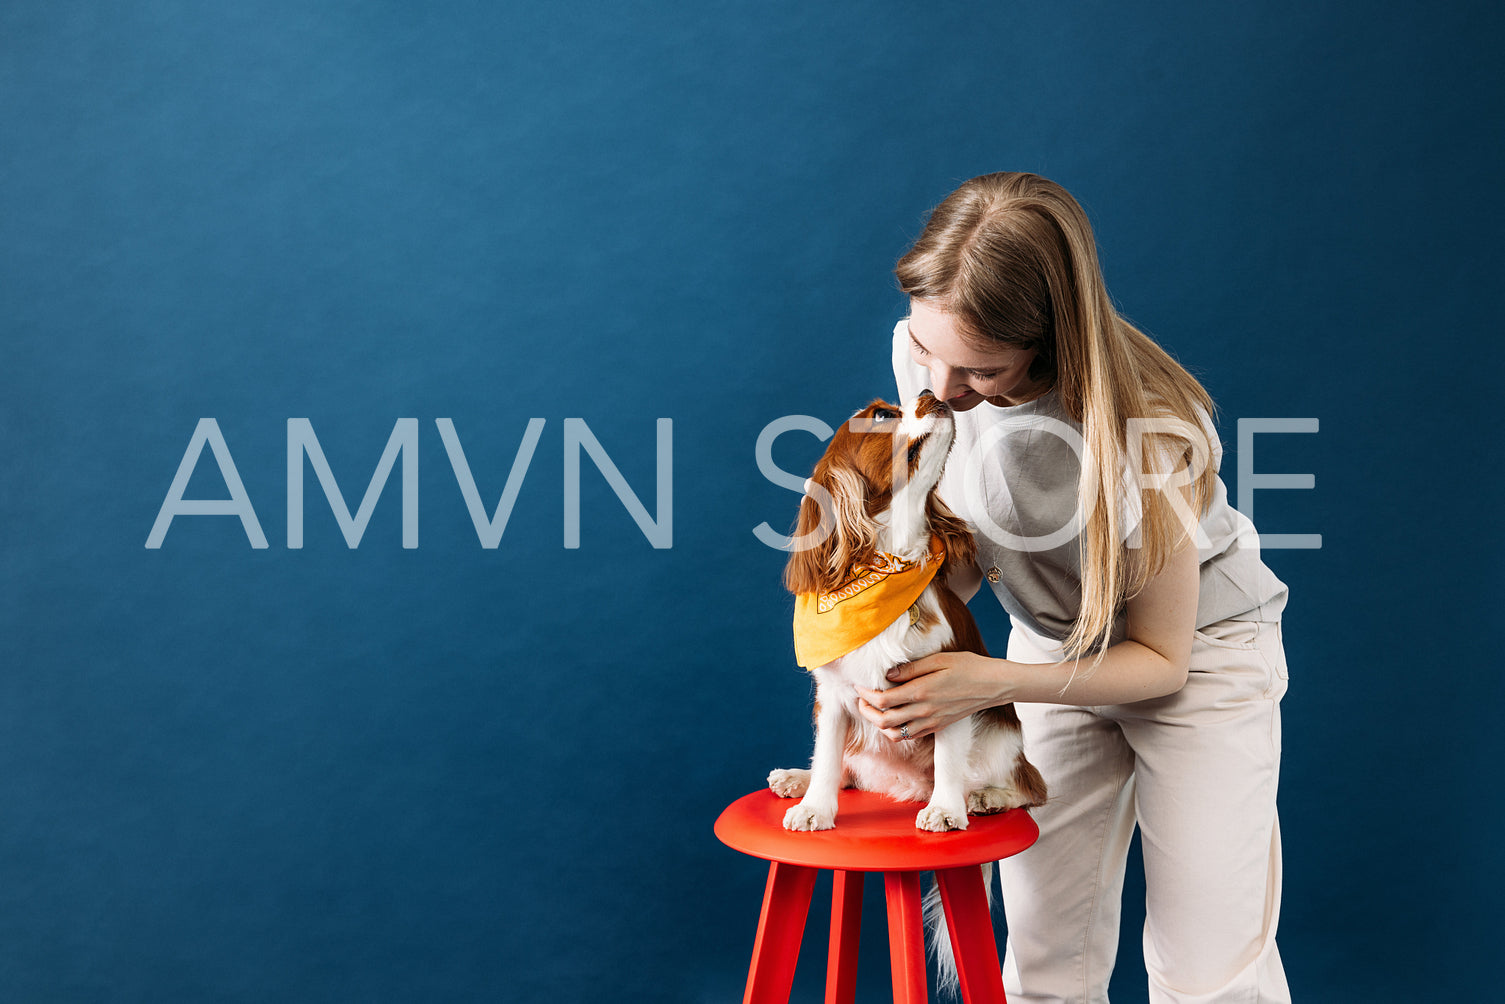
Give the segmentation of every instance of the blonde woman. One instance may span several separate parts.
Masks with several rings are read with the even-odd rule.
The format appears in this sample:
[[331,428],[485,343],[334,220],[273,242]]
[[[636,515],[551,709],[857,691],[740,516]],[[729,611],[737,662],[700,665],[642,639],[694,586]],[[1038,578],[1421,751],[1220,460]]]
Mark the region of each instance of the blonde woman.
[[1288,591],[1261,561],[1254,527],[1228,504],[1210,398],[1194,377],[1114,310],[1105,289],[1087,216],[1065,189],[1033,174],[992,174],[967,181],[938,207],[895,271],[911,311],[894,329],[894,367],[902,398],[928,388],[957,411],[957,437],[940,490],[945,501],[977,529],[979,557],[970,588],[988,586],[1012,619],[1006,660],[959,652],[935,655],[893,670],[893,689],[865,692],[864,714],[896,741],[928,734],[981,708],[1015,701],[1030,755],[1050,787],[1049,803],[1034,812],[1042,833],[1036,846],[999,866],[1009,931],[1004,975],[1011,1002],[1104,1002],[1115,958],[1125,861],[1136,822],[1141,831],[1147,889],[1144,947],[1152,1002],[1289,1002],[1275,936],[1282,876],[1276,793],[1280,755],[1279,703],[1287,684],[1279,622]]

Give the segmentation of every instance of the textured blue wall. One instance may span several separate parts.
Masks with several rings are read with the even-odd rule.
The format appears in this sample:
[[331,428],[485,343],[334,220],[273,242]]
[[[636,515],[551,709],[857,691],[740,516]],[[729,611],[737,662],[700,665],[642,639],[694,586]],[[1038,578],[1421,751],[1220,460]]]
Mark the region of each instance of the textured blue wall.
[[[714,1001],[739,999],[763,873],[713,840],[709,825],[724,803],[808,754],[807,683],[793,665],[780,558],[750,531],[790,525],[795,497],[758,473],[753,445],[766,423],[790,413],[836,421],[891,386],[886,335],[903,308],[888,271],[929,208],[963,177],[996,169],[1032,169],[1064,183],[1090,209],[1116,301],[1205,381],[1219,403],[1232,491],[1238,417],[1317,417],[1320,434],[1261,437],[1258,470],[1315,473],[1316,489],[1259,494],[1261,530],[1322,533],[1323,549],[1267,555],[1291,589],[1283,812],[1288,873],[1281,945],[1297,996],[1311,1001],[1482,1000],[1500,924],[1499,813],[1482,785],[1500,758],[1498,451],[1501,18],[1495,5],[1285,3],[1043,4],[758,3],[8,2],[0,10],[0,569],[0,995],[21,1001]],[[396,472],[355,551],[348,548],[309,468],[305,547],[287,548],[286,421],[309,418],[353,511],[397,418],[419,419],[420,546],[404,550]],[[656,420],[673,419],[673,548],[655,550],[587,459],[578,550],[564,548],[564,419],[582,418],[653,514]],[[233,517],[178,517],[159,550],[143,547],[198,419],[216,418],[271,547],[255,551]],[[487,508],[495,506],[530,417],[547,420],[500,548],[480,547],[434,421],[452,418]],[[1132,902],[1114,1000],[1144,1000]],[[870,923],[864,992],[885,993],[881,919]],[[814,437],[786,435],[774,458],[800,471],[817,455]],[[206,451],[187,496],[226,496]],[[981,611],[995,648],[1003,645],[1002,616]]]

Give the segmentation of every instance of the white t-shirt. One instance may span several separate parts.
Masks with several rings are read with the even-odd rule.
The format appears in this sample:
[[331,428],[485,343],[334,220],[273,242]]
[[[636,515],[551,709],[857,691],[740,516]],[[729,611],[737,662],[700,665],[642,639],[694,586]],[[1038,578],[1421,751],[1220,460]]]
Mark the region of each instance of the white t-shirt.
[[[1043,638],[1061,642],[1068,636],[1081,607],[1079,537],[1082,520],[1079,500],[1081,429],[1064,411],[1055,390],[1019,406],[999,407],[986,402],[956,415],[956,437],[939,489],[942,500],[976,529],[979,565],[986,581],[1015,624]],[[1199,522],[1200,584],[1196,628],[1227,619],[1279,621],[1288,590],[1260,559],[1258,536],[1251,522],[1229,504],[1225,485],[1218,476],[1207,512]],[[907,401],[929,386],[929,371],[911,360],[907,318],[896,324],[893,340],[893,366],[900,397]],[[1127,542],[1132,546],[1143,509],[1139,490],[1128,491],[1130,466],[1121,485],[1112,486],[1122,511]],[[1219,471],[1223,452],[1214,427],[1206,414],[1200,416],[1211,446],[1213,469]],[[1111,640],[1126,638],[1126,615],[1120,610]]]

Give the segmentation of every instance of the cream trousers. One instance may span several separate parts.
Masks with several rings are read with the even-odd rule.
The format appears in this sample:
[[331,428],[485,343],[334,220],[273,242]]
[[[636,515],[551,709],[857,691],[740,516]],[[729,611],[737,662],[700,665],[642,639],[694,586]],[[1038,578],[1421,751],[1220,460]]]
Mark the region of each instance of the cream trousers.
[[[1281,895],[1281,854],[1276,802],[1281,743],[1279,703],[1288,683],[1280,623],[1228,620],[1197,631],[1187,684],[1175,695],[1124,705],[1096,707],[1018,704],[1028,755],[1050,786],[1048,803],[1032,812],[1042,831],[1037,845],[999,865],[1009,935],[1003,973],[1010,1002],[1105,1003],[1118,940],[1125,863],[1136,821],[1140,829],[1147,891],[1144,949],[1151,1001],[1160,1004],[1289,1004],[1290,997],[1275,939]],[[1060,649],[1015,624],[1009,638],[1008,659],[1030,663],[1053,662]]]

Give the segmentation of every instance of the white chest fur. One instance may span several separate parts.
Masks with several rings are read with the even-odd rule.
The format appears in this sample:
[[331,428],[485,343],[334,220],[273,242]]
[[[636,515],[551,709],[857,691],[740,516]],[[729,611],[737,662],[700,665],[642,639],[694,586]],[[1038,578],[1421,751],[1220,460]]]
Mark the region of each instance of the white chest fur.
[[952,627],[943,615],[937,594],[937,586],[933,583],[924,590],[911,611],[903,614],[878,635],[847,655],[813,670],[822,701],[828,696],[843,701],[853,713],[857,711],[855,685],[878,691],[890,686],[885,674],[890,668],[940,651],[955,639]]

